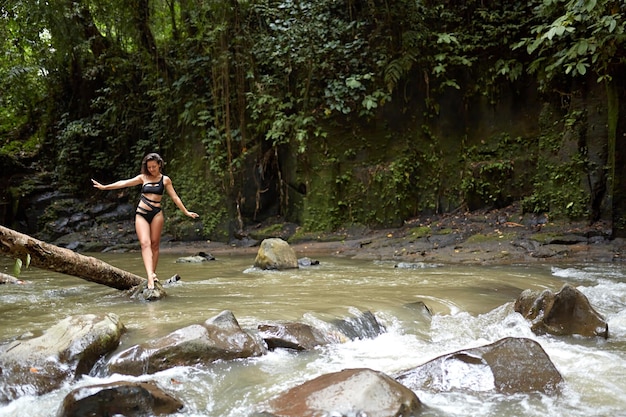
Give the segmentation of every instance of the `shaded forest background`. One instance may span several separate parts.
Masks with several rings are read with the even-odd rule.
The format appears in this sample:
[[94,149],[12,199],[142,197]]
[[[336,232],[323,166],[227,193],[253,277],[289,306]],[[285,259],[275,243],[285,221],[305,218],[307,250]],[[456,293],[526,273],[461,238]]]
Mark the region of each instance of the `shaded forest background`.
[[53,2],[2,0],[0,10],[0,167],[0,221],[14,229],[45,236],[48,223],[62,215],[80,217],[82,227],[90,227],[85,208],[102,201],[135,203],[138,189],[106,194],[91,188],[90,177],[106,183],[136,175],[146,152],[159,152],[166,159],[166,170],[187,207],[200,214],[201,224],[184,221],[171,203],[165,206],[169,231],[180,238],[228,239],[248,225],[274,218],[299,224],[305,232],[328,231],[349,225],[396,226],[419,214],[505,206],[517,201],[524,212],[579,219],[612,221],[614,236],[626,235],[626,100],[626,2],[619,0],[440,1],[324,0],[211,0],[57,0]]

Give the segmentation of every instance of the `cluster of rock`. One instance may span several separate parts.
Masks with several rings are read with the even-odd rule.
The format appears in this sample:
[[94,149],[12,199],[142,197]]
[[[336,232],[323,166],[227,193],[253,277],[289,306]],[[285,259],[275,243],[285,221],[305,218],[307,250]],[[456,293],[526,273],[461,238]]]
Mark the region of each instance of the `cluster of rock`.
[[[270,238],[264,240],[261,244],[254,262],[254,267],[267,270],[277,270],[294,269],[304,266],[318,265],[319,261],[303,258],[298,259],[294,251],[287,242],[279,238]],[[180,276],[176,274],[163,283],[155,282],[154,288],[149,289],[145,279],[141,284],[134,287],[129,290],[130,298],[142,301],[159,301],[167,296],[164,286],[180,280]],[[212,261],[216,259],[212,254],[200,251],[194,255],[181,257],[176,260],[176,263],[200,263]],[[3,282],[1,274],[0,276],[0,284]]]
[[[145,342],[117,352],[125,326],[115,314],[67,317],[38,337],[10,341],[0,347],[0,402],[8,402],[24,395],[40,395],[54,390],[98,369],[99,374],[146,375],[177,366],[209,366],[214,362],[261,356],[273,349],[307,350],[360,337],[373,337],[386,331],[373,314],[366,312],[352,320],[336,320],[331,330],[316,329],[305,323],[259,323],[254,330],[243,330],[231,311],[225,311],[201,324],[194,324],[177,330],[163,337]],[[538,342],[525,338],[506,338],[488,345],[447,354],[394,376],[370,369],[349,369],[320,376],[293,388],[258,405],[257,416],[279,417],[319,415],[418,416],[426,408],[414,392],[419,390],[444,391],[456,390],[493,392],[505,394],[539,392],[550,395],[558,392],[564,380]],[[86,386],[75,389],[66,396],[57,413],[59,417],[94,415],[119,415],[132,416],[172,414],[184,408],[182,402],[152,382],[119,381],[114,383]],[[533,295],[525,291],[515,303],[515,310],[531,321],[533,330],[540,333],[575,334],[590,337],[608,337],[608,325],[577,289],[566,286],[556,294],[546,291]],[[368,329],[365,335],[355,329]]]

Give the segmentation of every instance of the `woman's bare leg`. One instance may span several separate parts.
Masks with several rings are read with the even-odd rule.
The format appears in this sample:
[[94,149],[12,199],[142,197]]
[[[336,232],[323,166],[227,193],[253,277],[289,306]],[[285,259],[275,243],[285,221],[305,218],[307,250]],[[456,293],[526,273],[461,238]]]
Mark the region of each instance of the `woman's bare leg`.
[[152,257],[152,270],[155,278],[159,257],[161,235],[164,223],[164,216],[162,212],[159,212],[154,218],[150,226],[151,249]]
[[136,215],[135,220],[135,226],[136,232],[141,248],[142,257],[148,280],[148,289],[154,289],[154,266],[152,246],[151,235],[151,228],[146,219],[139,215]]

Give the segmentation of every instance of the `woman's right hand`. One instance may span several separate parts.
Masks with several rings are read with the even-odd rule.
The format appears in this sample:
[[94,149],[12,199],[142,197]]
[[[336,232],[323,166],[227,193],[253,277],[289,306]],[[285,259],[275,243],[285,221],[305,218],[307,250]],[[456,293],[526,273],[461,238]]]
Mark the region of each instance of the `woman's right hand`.
[[92,182],[94,187],[99,189],[102,190],[104,189],[104,186],[100,183],[94,179],[91,179]]

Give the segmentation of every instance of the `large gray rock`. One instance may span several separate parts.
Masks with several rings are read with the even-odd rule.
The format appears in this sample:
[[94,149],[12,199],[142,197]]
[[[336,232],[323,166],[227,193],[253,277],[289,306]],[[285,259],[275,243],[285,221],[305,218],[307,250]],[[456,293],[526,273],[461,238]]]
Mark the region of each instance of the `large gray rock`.
[[192,325],[175,331],[161,338],[130,347],[111,358],[107,365],[109,372],[136,376],[144,374],[150,374],[177,366],[189,366],[199,364],[206,364],[219,360],[229,360],[263,355],[266,350],[261,341],[256,339],[242,329],[233,315],[230,311],[224,311],[219,315],[206,321],[203,325]]
[[148,281],[144,280],[143,282],[130,290],[129,289],[130,298],[145,302],[156,301],[166,298],[167,294],[160,281],[155,281],[153,290],[148,288]]
[[184,407],[183,403],[162,390],[154,382],[135,382],[120,381],[112,383],[88,386],[75,389],[67,395],[57,413],[57,417],[113,416],[137,417],[152,416],[159,416],[176,413]]
[[515,303],[514,309],[531,322],[531,328],[536,334],[571,335],[576,334],[588,337],[598,336],[608,338],[608,324],[604,319],[591,305],[585,295],[573,287],[567,284],[557,293],[547,290],[538,293],[527,289],[519,296]]
[[16,340],[0,348],[0,402],[13,400],[24,395],[40,395],[59,388],[65,383],[89,372],[99,359],[117,348],[122,334],[125,330],[124,325],[115,314],[97,315],[89,314],[68,317],[46,331],[39,337],[26,340]]
[[385,326],[379,322],[375,315],[370,311],[365,311],[356,316],[344,319],[336,319],[331,322],[347,339],[354,340],[368,338],[375,338],[386,332]]
[[421,412],[422,404],[414,392],[395,381],[390,377],[380,372],[365,368],[363,369],[349,369],[334,373],[326,374],[304,383],[289,390],[268,402],[264,415],[270,415],[283,417],[334,416],[403,417],[417,416]]
[[202,251],[192,256],[179,257],[176,261],[176,263],[198,263],[207,262],[215,260],[215,257],[209,253],[203,252]]
[[294,251],[287,242],[279,238],[270,238],[262,241],[258,251],[254,262],[254,266],[261,269],[270,270],[274,270],[295,269],[299,267],[298,260]]
[[269,349],[284,348],[299,350],[300,351],[313,349],[313,348],[331,343],[334,340],[325,336],[321,331],[303,323],[297,323],[262,324],[258,325],[259,334],[265,341]]
[[505,394],[539,392],[550,394],[557,392],[562,377],[541,346],[533,340],[524,338],[506,338],[489,345],[448,354],[439,357],[411,370],[405,372],[396,378],[397,381],[413,390],[427,389],[437,391],[448,391],[452,390],[496,392]]

